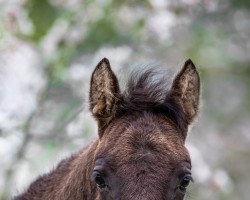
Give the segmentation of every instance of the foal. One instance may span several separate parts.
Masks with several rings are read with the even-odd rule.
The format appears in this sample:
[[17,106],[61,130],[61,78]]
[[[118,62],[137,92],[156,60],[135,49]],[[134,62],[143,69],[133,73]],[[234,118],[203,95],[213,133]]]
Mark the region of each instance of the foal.
[[89,107],[98,124],[98,132],[99,138],[72,156],[60,162],[58,166],[49,173],[41,176],[22,194],[14,198],[14,200],[183,200],[189,181],[192,181],[190,156],[184,145],[187,134],[188,128],[198,112],[200,83],[198,74],[194,65],[191,60],[187,60],[183,67],[174,79],[170,90],[164,87],[166,80],[156,79],[152,70],[145,71],[140,75],[133,75],[128,83],[127,88],[124,92],[120,91],[118,81],[110,66],[109,62],[105,57],[97,66],[92,75],[89,96],[90,103]]

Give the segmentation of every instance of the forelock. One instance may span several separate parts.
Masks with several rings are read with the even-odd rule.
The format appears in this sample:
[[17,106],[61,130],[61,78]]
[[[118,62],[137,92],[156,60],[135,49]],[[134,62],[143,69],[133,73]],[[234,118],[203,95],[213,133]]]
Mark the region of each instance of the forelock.
[[179,106],[171,97],[171,93],[170,86],[172,86],[168,83],[172,81],[168,79],[166,72],[157,70],[152,67],[145,70],[133,70],[127,83],[126,87],[121,96],[119,109],[117,113],[130,113],[136,111],[142,112],[146,111],[154,113],[160,113],[164,115],[173,121],[181,130],[185,131],[188,122],[185,115],[182,110]]

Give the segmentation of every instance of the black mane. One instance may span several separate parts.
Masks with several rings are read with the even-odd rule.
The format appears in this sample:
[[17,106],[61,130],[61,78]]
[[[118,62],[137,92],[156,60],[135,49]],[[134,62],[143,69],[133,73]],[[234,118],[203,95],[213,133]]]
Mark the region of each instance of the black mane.
[[133,71],[130,76],[130,79],[128,80],[126,88],[122,94],[121,98],[120,107],[120,112],[125,113],[133,111],[144,112],[142,111],[147,111],[155,113],[160,113],[166,116],[172,120],[177,126],[179,128],[184,131],[187,128],[188,122],[184,113],[180,108],[178,104],[173,100],[171,93],[171,89],[169,86],[169,80],[165,77],[169,76],[164,76],[162,72],[157,72],[155,69],[151,68],[150,69]]

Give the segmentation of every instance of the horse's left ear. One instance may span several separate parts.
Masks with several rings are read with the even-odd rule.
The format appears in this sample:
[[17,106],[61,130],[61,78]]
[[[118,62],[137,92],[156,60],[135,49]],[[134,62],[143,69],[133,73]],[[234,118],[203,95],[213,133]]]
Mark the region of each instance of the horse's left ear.
[[90,110],[96,119],[98,123],[99,132],[99,136],[101,137],[104,129],[108,124],[114,116],[116,112],[117,104],[118,100],[120,96],[120,91],[118,81],[115,75],[111,69],[109,61],[106,57],[99,62],[94,71],[91,78],[89,97],[90,105]]
[[199,75],[193,62],[189,59],[185,63],[183,67],[179,73],[177,75],[174,80],[172,85],[171,92],[172,98],[174,98],[174,100],[180,107],[185,114],[187,118],[187,122],[190,124],[198,113],[199,104],[200,88],[200,80]]

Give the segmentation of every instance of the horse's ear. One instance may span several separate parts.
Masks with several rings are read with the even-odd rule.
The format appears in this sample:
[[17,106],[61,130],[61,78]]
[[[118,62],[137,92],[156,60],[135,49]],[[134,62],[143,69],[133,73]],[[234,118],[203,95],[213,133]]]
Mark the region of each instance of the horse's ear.
[[185,63],[183,67],[179,73],[177,75],[174,80],[172,85],[171,92],[172,98],[174,98],[174,100],[180,107],[185,114],[187,118],[187,122],[190,124],[198,113],[199,104],[200,86],[200,80],[199,75],[193,62],[189,59]]
[[95,69],[92,75],[91,79],[89,96],[90,106],[90,110],[96,119],[98,123],[99,133],[100,138],[103,131],[103,130],[108,124],[114,116],[116,112],[117,104],[118,101],[120,96],[120,91],[118,81],[115,75],[111,69],[109,61],[107,58],[103,58],[98,64]]

